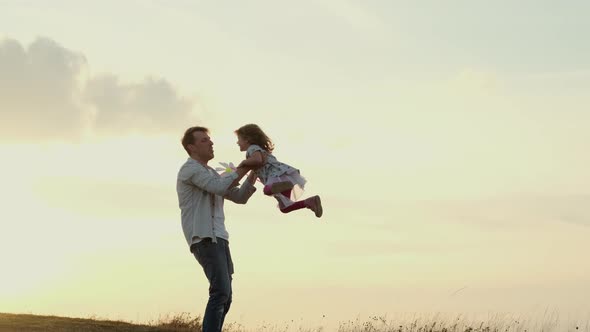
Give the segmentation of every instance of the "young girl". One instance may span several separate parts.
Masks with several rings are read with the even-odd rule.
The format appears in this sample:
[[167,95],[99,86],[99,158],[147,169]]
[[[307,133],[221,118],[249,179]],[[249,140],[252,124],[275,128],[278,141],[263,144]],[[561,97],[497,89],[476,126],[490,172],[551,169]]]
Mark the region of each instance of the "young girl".
[[320,197],[316,195],[307,199],[295,202],[304,188],[306,181],[300,174],[299,170],[289,165],[279,162],[272,153],[274,145],[269,137],[256,124],[247,124],[235,131],[238,138],[237,144],[239,145],[241,151],[246,151],[246,159],[240,163],[240,166],[261,166],[256,171],[259,179],[264,185],[264,194],[274,196],[278,201],[281,212],[285,213],[304,208],[308,208],[312,210],[318,218],[322,216],[323,212]]

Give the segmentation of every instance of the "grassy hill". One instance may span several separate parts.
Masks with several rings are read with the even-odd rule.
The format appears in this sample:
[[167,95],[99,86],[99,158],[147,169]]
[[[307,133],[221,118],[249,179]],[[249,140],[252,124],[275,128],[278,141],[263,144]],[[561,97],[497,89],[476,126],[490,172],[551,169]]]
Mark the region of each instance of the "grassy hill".
[[200,331],[200,317],[191,320],[187,315],[180,315],[172,318],[166,321],[159,322],[152,325],[138,325],[126,322],[118,321],[101,320],[47,316],[24,314],[16,314],[0,313],[0,332],[82,332],[84,331],[97,332],[171,332]]
[[[338,327],[327,328],[321,326],[311,328],[287,324],[283,325],[264,325],[257,328],[247,329],[239,323],[232,322],[224,325],[224,332],[289,332],[293,331],[298,332],[560,332],[564,331],[581,332],[590,332],[590,321],[584,320],[560,321],[558,315],[551,314],[536,320],[510,315],[493,315],[484,321],[469,319],[460,315],[454,318],[438,316],[413,317],[409,320],[399,318],[392,320],[382,317],[373,316],[366,320],[356,319],[340,323]],[[192,318],[186,313],[163,319],[157,322],[144,325],[120,321],[100,320],[24,314],[16,314],[0,313],[0,332],[97,332],[189,332],[201,331],[201,317]]]

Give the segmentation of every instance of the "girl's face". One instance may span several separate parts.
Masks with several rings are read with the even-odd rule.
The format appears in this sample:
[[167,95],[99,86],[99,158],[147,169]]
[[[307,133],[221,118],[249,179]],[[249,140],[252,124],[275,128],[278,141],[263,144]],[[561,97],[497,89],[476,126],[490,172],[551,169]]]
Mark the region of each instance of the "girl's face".
[[247,149],[250,145],[251,144],[242,137],[243,136],[237,135],[238,139],[237,143],[240,148],[240,151],[246,151]]

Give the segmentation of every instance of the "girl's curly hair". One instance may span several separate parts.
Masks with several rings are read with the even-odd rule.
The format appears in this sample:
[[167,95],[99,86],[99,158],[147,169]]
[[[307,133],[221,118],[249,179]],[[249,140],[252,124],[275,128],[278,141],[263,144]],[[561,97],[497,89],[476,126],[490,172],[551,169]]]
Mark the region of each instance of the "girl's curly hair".
[[270,153],[274,150],[274,145],[272,141],[262,130],[258,125],[254,124],[248,124],[241,127],[235,131],[236,134],[251,144],[255,144],[260,146],[266,151]]

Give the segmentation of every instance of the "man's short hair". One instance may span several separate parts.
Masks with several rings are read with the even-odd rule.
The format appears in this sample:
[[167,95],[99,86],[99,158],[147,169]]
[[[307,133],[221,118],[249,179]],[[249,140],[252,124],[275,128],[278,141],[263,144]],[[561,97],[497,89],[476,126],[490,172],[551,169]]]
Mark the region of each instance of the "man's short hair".
[[194,137],[193,133],[198,131],[202,132],[209,133],[209,130],[205,127],[198,126],[194,126],[187,129],[185,132],[181,142],[185,150],[189,155],[190,157],[190,152],[188,148],[188,145],[196,143],[194,141]]

